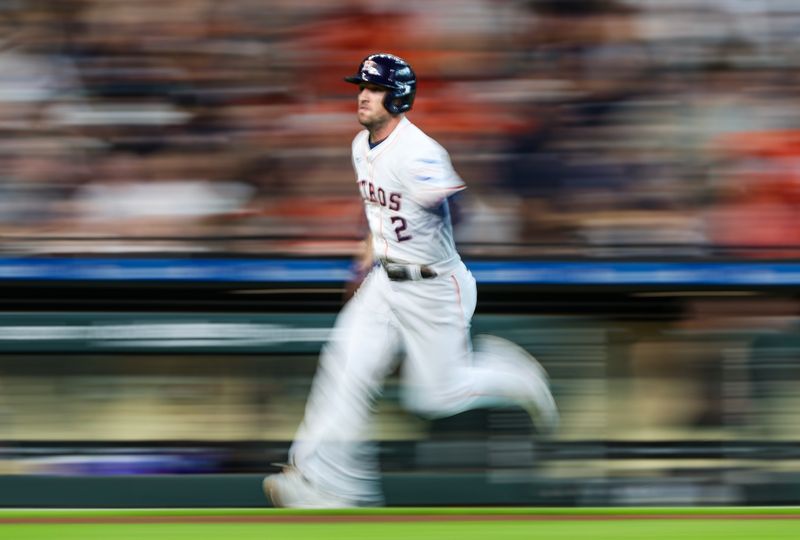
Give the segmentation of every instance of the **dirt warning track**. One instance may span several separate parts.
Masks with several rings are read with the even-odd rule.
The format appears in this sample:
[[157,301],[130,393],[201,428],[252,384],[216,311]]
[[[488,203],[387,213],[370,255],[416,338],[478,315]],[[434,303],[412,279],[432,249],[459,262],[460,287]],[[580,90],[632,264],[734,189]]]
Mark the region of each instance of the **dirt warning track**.
[[0,517],[0,525],[23,524],[135,524],[158,523],[296,523],[300,524],[319,523],[387,523],[423,522],[530,521],[607,521],[642,520],[800,520],[800,512],[780,514],[730,513],[663,513],[565,514],[519,514],[428,514],[273,514],[268,513],[252,515],[221,514],[165,515],[134,515],[16,516]]

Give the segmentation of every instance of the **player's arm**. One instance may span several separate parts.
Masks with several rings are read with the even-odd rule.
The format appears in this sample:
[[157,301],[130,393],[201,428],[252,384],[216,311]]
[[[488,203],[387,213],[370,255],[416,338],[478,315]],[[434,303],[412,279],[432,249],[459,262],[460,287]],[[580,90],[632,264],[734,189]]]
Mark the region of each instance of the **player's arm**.
[[[363,280],[373,267],[374,262],[373,258],[372,239],[372,235],[369,229],[365,214],[361,212],[361,225],[365,233],[365,237],[358,245],[355,251],[351,267],[351,276],[345,287],[345,300],[348,300],[358,288]],[[351,161],[356,179],[358,179],[358,169],[356,165],[355,157],[360,146],[366,144],[365,140],[368,135],[368,130],[363,130],[354,137],[351,146]]]
[[361,241],[354,256],[352,267],[351,278],[345,285],[344,300],[347,301],[352,297],[374,265],[374,259],[372,245],[372,236],[369,232],[365,239]]
[[451,219],[452,226],[458,226],[462,219],[464,206],[463,197],[463,190],[448,197],[447,201],[449,208]]
[[411,197],[421,205],[428,208],[436,208],[445,200],[450,198],[466,188],[465,184],[454,170],[447,152],[439,146],[430,148],[427,152],[419,153],[408,160],[407,176],[410,180],[408,187]]
[[371,233],[368,233],[366,238],[362,241],[356,254],[356,257],[354,263],[355,270],[357,274],[364,276],[370,271],[374,263],[374,259],[372,245],[372,237]]

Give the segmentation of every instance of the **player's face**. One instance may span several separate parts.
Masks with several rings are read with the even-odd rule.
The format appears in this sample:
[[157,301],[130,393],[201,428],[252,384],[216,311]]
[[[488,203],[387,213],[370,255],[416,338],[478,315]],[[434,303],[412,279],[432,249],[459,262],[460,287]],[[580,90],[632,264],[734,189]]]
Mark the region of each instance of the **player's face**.
[[383,105],[383,101],[387,90],[379,86],[367,83],[359,85],[358,104],[358,120],[366,128],[371,129],[386,123],[392,117]]

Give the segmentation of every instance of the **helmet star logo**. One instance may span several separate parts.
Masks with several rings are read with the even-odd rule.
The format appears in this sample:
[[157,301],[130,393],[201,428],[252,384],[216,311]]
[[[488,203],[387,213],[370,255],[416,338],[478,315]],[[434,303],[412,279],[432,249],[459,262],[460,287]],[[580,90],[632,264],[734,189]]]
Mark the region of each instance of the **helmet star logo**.
[[374,75],[380,76],[381,74],[379,69],[378,64],[371,60],[366,60],[363,65],[362,72]]

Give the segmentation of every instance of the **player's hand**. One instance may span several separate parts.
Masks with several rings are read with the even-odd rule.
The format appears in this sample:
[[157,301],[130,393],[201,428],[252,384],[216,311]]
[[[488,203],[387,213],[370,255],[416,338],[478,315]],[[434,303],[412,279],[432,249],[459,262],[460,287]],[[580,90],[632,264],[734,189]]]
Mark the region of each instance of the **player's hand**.
[[371,270],[374,264],[374,259],[372,249],[371,236],[363,241],[353,263],[351,277],[345,287],[344,296],[344,300],[347,301],[353,296],[367,275]]

